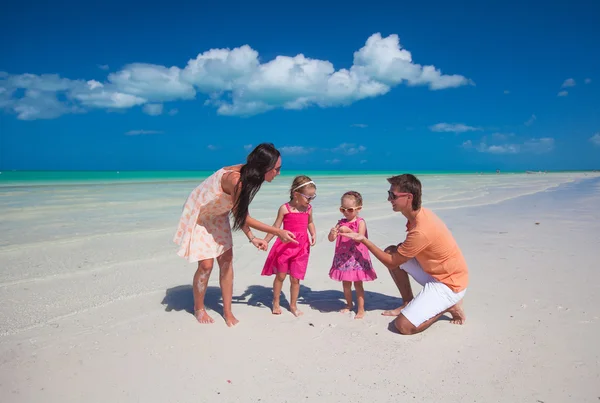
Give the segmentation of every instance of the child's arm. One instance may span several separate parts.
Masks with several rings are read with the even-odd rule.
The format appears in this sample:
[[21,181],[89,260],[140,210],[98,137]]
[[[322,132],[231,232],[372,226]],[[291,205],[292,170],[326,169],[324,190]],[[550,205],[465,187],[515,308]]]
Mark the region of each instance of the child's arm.
[[316,232],[315,225],[313,221],[312,208],[311,208],[309,213],[308,226],[308,230],[311,237],[311,246],[314,246],[316,243]]
[[336,226],[332,227],[329,233],[328,238],[329,241],[332,242],[337,238],[339,231],[339,221],[337,225],[336,223]]
[[366,229],[367,231],[366,223],[365,221],[361,219],[360,223],[359,221],[358,233],[366,238]]
[[[277,217],[273,225],[273,227],[278,228],[280,228],[282,224],[284,215],[285,215],[287,210],[284,204],[279,208]],[[275,235],[268,233],[265,237],[264,239],[268,244],[270,241]]]

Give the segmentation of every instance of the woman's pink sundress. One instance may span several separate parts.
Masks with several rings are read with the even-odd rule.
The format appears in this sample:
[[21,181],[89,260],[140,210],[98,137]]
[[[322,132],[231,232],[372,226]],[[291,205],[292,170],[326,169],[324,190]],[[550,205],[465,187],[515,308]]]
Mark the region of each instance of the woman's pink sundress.
[[194,189],[188,197],[183,208],[178,227],[173,240],[179,247],[177,254],[190,262],[195,262],[206,259],[215,258],[232,248],[233,244],[229,215],[233,205],[232,197],[223,191],[221,181],[223,176],[228,170],[222,168],[207,178]]

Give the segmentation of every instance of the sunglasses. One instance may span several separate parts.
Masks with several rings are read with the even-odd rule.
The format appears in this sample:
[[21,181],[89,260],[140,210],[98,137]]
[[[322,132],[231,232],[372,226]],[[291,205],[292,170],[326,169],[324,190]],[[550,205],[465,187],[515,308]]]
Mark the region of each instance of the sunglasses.
[[413,195],[410,193],[399,193],[397,194],[389,190],[388,191],[388,199],[391,200],[395,200],[400,197],[408,196],[409,195]]
[[363,207],[354,207],[348,208],[340,207],[339,209],[342,213],[346,212],[353,213],[354,211],[358,211]]
[[302,196],[307,200],[310,201],[316,199],[317,195],[316,194],[312,196],[308,196],[299,192],[296,193],[298,193]]

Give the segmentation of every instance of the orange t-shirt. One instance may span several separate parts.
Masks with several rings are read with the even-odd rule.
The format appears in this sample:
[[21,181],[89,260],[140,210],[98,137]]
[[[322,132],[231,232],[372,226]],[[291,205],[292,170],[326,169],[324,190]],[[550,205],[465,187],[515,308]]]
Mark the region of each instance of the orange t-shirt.
[[427,208],[421,208],[417,215],[415,224],[411,226],[407,222],[407,234],[406,239],[398,249],[399,253],[408,258],[416,258],[424,271],[442,283],[446,285],[455,293],[466,289],[468,284],[468,268],[461,251],[448,228],[437,215]]

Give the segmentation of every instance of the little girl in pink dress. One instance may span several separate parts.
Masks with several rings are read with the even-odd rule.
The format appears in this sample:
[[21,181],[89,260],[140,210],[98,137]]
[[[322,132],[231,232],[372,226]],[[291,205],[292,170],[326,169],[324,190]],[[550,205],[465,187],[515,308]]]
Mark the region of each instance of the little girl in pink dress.
[[362,208],[362,197],[359,192],[349,191],[342,196],[340,210],[344,216],[330,232],[328,239],[332,242],[336,239],[336,247],[332,266],[329,273],[330,278],[343,283],[344,294],[347,304],[340,312],[347,313],[353,309],[352,286],[353,282],[356,291],[357,303],[357,311],[355,319],[361,319],[365,316],[364,303],[364,294],[363,281],[371,281],[377,278],[376,274],[373,268],[369,252],[366,246],[349,238],[338,236],[340,232],[353,232],[360,233],[367,237],[366,221],[357,215]]
[[[303,314],[297,307],[297,301],[299,294],[300,280],[304,279],[309,259],[310,249],[316,243],[316,232],[312,217],[312,209],[310,202],[316,198],[316,185],[309,177],[302,175],[294,179],[290,192],[290,202],[284,204],[279,208],[277,218],[273,226],[279,229],[282,223],[284,229],[294,233],[297,244],[286,244],[277,239],[270,251],[262,271],[262,276],[275,275],[273,286],[273,304],[272,313],[277,315],[281,314],[280,301],[280,296],[284,280],[289,273],[290,279],[290,310],[296,317]],[[274,235],[268,234],[264,240],[268,242],[272,239]],[[310,232],[310,241],[308,237]]]

